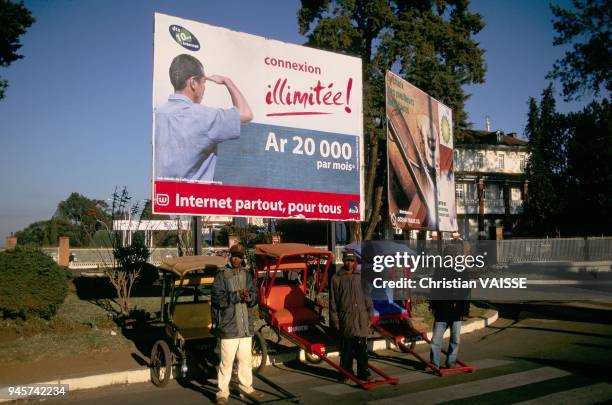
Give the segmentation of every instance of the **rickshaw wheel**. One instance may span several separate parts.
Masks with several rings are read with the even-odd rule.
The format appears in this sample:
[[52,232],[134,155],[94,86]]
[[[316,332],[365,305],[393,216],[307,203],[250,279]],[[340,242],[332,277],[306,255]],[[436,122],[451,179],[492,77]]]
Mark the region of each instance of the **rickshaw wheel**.
[[171,376],[172,362],[172,354],[168,345],[165,340],[157,340],[154,345],[151,352],[150,365],[151,380],[154,385],[161,388],[165,386],[169,381]]
[[322,360],[322,358],[313,354],[309,353],[305,351],[305,358],[309,363],[313,364],[317,364],[321,362]]
[[254,373],[258,374],[263,370],[266,365],[267,361],[267,345],[265,340],[258,330],[256,331],[252,339],[252,367]]
[[263,336],[262,331],[267,328],[274,334],[274,337],[273,342],[279,345],[282,339],[282,338],[278,330],[272,327],[268,324],[264,324],[259,328],[258,333],[262,334],[262,338]]

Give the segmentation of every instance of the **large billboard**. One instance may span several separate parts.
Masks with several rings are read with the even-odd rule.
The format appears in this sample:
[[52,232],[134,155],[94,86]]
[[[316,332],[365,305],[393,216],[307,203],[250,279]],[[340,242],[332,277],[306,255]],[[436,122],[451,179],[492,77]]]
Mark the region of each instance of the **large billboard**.
[[154,33],[153,108],[153,205],[155,213],[201,215],[219,215],[338,220],[363,220],[363,144],[361,59],[281,42],[184,19],[156,13]]
[[388,197],[390,221],[394,229],[421,229],[445,231],[457,231],[453,158],[452,110],[413,85],[391,72],[387,72],[386,77],[387,149],[388,157]]

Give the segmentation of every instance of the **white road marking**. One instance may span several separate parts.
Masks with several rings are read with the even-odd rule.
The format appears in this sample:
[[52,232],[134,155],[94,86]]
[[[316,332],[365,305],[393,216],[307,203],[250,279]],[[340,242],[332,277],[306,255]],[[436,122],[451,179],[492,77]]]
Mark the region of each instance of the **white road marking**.
[[554,403],[555,405],[572,404],[580,403],[585,405],[603,402],[612,399],[612,384],[608,383],[599,383],[591,385],[554,393],[519,403],[522,405],[528,405],[547,404]]
[[535,383],[567,376],[572,374],[564,370],[550,367],[544,367],[536,369],[495,377],[443,387],[368,402],[368,404],[375,405],[395,405],[399,403],[419,403],[419,405],[434,404],[449,401],[463,399],[492,392],[518,387]]
[[[399,379],[401,384],[409,383],[419,381],[430,379],[436,379],[441,378],[428,373],[417,370],[395,375],[391,373],[388,375]],[[332,384],[312,388],[313,390],[328,394],[329,395],[343,395],[348,393],[355,392],[356,386],[354,385],[338,384]],[[479,370],[501,366],[513,363],[514,362],[508,360],[488,359],[484,359],[470,363],[477,370]]]

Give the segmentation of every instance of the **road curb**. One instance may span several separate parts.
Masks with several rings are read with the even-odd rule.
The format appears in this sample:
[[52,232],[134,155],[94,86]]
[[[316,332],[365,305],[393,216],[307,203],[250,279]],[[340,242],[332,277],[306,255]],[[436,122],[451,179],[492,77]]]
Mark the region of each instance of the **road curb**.
[[[36,384],[68,384],[70,392],[79,390],[100,388],[106,386],[122,384],[142,383],[150,381],[150,371],[147,367],[139,369],[73,378],[59,379],[38,383]],[[486,311],[482,316],[476,318],[472,318],[468,321],[463,323],[461,330],[461,335],[482,329],[495,322],[498,318],[498,311],[491,308]],[[298,359],[305,361],[304,350],[297,352],[284,353],[268,358],[268,365],[282,363]],[[369,341],[370,350],[376,351],[390,349],[397,349],[396,347],[385,340],[378,339]],[[329,352],[327,357],[337,357],[339,352]],[[4,399],[0,398],[0,402],[7,402],[16,400],[18,399]],[[451,334],[448,329],[443,337],[447,337]],[[33,398],[33,397],[20,397],[18,400]],[[431,331],[426,335],[431,339]],[[417,344],[424,344],[424,341],[418,341]],[[33,385],[31,384],[15,384],[18,385]]]

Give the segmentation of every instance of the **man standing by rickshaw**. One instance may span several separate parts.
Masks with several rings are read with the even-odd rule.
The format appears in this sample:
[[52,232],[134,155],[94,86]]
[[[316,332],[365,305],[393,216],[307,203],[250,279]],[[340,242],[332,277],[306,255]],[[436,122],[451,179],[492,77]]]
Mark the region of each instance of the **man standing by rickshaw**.
[[238,370],[239,388],[247,396],[254,399],[262,399],[264,394],[253,389],[252,364],[252,337],[254,333],[252,314],[252,307],[256,305],[258,300],[258,292],[253,283],[252,275],[244,266],[245,249],[243,245],[238,244],[231,247],[229,262],[224,269],[216,274],[212,288],[211,299],[212,303],[213,321],[216,327],[217,335],[220,339],[220,362],[218,372],[218,386],[219,390],[216,397],[218,404],[227,404],[229,397],[229,385],[232,375],[232,367],[236,356],[238,361]]
[[[329,304],[330,322],[341,335],[340,359],[341,367],[349,373],[353,373],[353,358],[357,359],[357,379],[370,382],[372,378],[368,369],[367,342],[373,309],[371,298],[366,293],[360,274],[357,270],[357,262],[356,255],[351,252],[343,252],[343,267],[332,277],[331,282]],[[342,376],[341,380],[345,383],[349,381]]]

